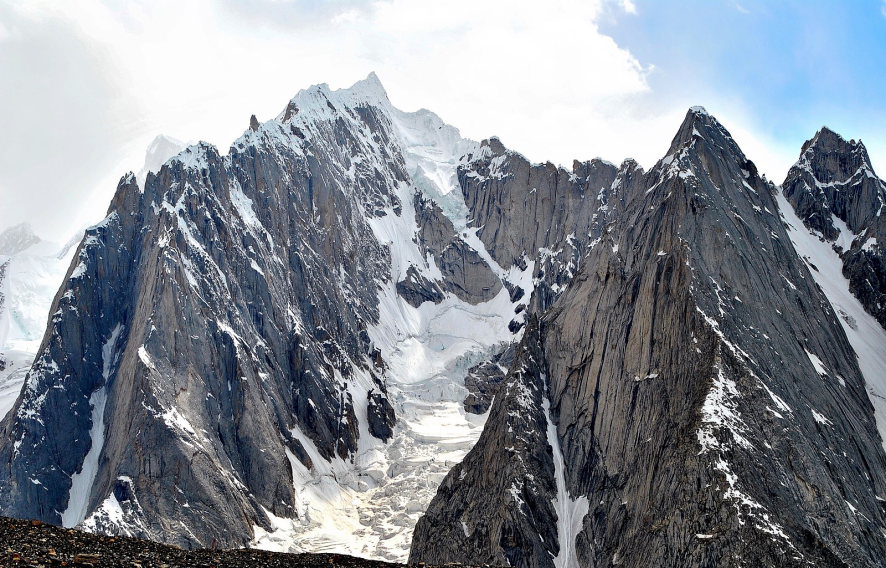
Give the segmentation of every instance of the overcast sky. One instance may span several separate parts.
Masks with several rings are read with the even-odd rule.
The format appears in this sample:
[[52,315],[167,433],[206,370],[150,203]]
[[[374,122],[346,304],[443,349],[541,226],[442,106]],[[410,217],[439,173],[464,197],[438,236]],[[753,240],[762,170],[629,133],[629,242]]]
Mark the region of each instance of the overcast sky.
[[882,177],[886,167],[886,0],[834,1],[702,0],[675,2],[660,0],[385,0],[377,1],[337,0],[0,0],[0,228],[28,220],[43,237],[64,241],[78,228],[101,219],[121,174],[141,169],[147,144],[159,133],[190,141],[207,140],[225,149],[247,126],[251,113],[266,121],[276,115],[298,90],[322,81],[342,88],[376,70],[394,104],[405,111],[428,107],[474,140],[495,135],[533,160],[563,163],[599,156],[614,162],[633,156],[647,167],[664,154],[688,106],[702,105],[721,120],[763,172],[780,182],[802,145],[823,124],[865,142]]

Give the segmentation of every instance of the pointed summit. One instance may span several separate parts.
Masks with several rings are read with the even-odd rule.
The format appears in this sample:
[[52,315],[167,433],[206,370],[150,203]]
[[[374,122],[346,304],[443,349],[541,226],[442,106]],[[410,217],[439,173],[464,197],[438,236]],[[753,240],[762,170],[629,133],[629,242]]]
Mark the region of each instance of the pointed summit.
[[365,102],[370,105],[385,109],[392,108],[384,87],[376,74],[372,71],[367,77],[354,83],[350,87],[332,90],[327,83],[314,85],[297,93],[289,102],[286,107],[276,119],[286,122],[296,116],[306,113],[309,117],[324,113],[342,106],[364,106]]
[[144,164],[142,168],[136,176],[139,186],[143,188],[149,172],[157,173],[166,161],[180,152],[188,145],[184,142],[166,135],[160,134],[154,138],[146,150]]
[[368,102],[371,104],[382,107],[387,107],[391,105],[386,91],[380,80],[375,72],[370,72],[365,79],[358,81],[348,88],[333,92],[344,97],[346,96],[356,102]]
[[845,181],[864,168],[873,170],[867,150],[861,140],[848,140],[824,125],[813,137],[802,145],[801,156],[798,162],[799,166],[807,165],[814,170],[819,181],[825,183]]
[[886,218],[883,213],[886,202],[886,184],[875,175],[865,145],[859,140],[848,140],[827,127],[822,127],[812,138],[803,144],[800,157],[788,173],[782,187],[783,194],[798,216],[808,228],[824,237],[840,250],[844,276],[849,280],[850,288],[868,312],[886,327],[886,273],[883,250],[877,244],[886,241]]
[[386,99],[387,95],[385,89],[377,74],[373,70],[363,79],[353,84],[348,90],[355,91],[373,91],[382,94]]
[[672,142],[668,152],[669,155],[677,153],[683,146],[691,144],[696,139],[704,139],[712,142],[724,148],[729,148],[741,154],[740,150],[729,133],[715,117],[707,112],[703,106],[693,106],[688,110],[680,127]]
[[879,217],[880,205],[884,199],[882,184],[873,170],[866,148],[860,140],[847,140],[839,134],[827,127],[822,127],[812,138],[803,144],[800,157],[788,173],[783,184],[785,196],[796,209],[798,214],[810,228],[821,233],[830,240],[838,239],[840,232],[833,222],[834,217],[845,222],[852,233],[861,234],[874,217]]
[[836,147],[841,146],[849,150],[855,144],[847,141],[843,136],[826,126],[822,126],[811,139],[807,140],[802,147],[802,152],[812,146],[819,146]]

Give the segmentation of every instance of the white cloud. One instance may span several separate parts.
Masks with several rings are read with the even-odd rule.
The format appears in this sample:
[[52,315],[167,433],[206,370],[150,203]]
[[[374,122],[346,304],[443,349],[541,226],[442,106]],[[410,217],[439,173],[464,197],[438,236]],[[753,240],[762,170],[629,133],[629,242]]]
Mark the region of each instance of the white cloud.
[[333,24],[348,24],[357,22],[360,16],[361,12],[356,9],[349,9],[339,13],[334,16],[331,20]]
[[[0,226],[28,218],[54,239],[103,213],[122,172],[140,169],[145,146],[159,132],[187,140],[207,139],[224,150],[246,127],[251,113],[265,120],[277,114],[296,90],[324,81],[335,87],[348,85],[375,69],[396,105],[406,110],[428,107],[475,139],[496,135],[531,159],[564,163],[599,156],[615,161],[631,156],[647,166],[664,153],[688,106],[710,101],[657,101],[648,80],[655,71],[598,29],[597,21],[614,5],[622,18],[637,10],[632,0],[554,0],[542,4],[525,0],[338,1],[327,3],[284,2],[273,0],[134,0],[124,3],[100,1],[9,0],[11,8],[0,7],[0,19],[25,39],[15,57],[0,49],[0,123],[13,126],[0,146],[0,156],[10,157],[0,171],[0,203],[12,203]],[[33,65],[34,52],[47,51],[46,60],[55,65]]]
[[885,18],[886,16],[886,0],[883,0],[881,8],[881,13]]

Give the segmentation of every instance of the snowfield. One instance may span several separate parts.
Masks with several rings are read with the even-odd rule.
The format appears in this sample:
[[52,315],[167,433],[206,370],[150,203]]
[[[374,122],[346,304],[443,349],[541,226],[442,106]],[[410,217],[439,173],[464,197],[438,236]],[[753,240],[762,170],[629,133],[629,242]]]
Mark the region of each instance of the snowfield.
[[[877,426],[886,449],[886,346],[886,331],[863,307],[856,297],[850,292],[848,280],[843,276],[842,269],[843,263],[833,245],[808,229],[799,218],[780,191],[777,197],[782,216],[787,226],[789,236],[798,254],[808,266],[816,282],[824,292],[838,316],[841,324],[858,358],[858,362],[865,379],[868,395],[874,407]],[[826,375],[827,371],[818,357],[807,352],[817,371]],[[846,238],[839,238],[836,245],[845,244]],[[844,226],[840,233],[847,231]]]

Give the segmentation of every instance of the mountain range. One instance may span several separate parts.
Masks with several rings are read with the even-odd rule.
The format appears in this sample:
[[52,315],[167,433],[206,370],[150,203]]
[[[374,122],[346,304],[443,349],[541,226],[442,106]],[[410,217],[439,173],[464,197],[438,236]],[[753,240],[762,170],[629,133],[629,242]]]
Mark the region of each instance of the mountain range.
[[[699,106],[688,111],[665,156],[647,171],[636,162],[575,161],[570,168],[530,161],[495,138],[474,143],[428,110],[406,113],[394,108],[373,73],[347,90],[320,85],[299,92],[272,121],[255,119],[225,153],[203,142],[181,149],[176,140],[158,139],[142,173],[122,177],[103,221],[85,231],[50,306],[47,327],[12,408],[0,424],[0,514],[191,547],[248,546],[284,551],[339,552],[395,561],[569,568],[575,566],[882,566],[886,553],[886,276],[883,209],[886,184],[875,175],[864,145],[823,128],[808,141],[781,186],[763,177],[721,123]],[[21,254],[30,238],[4,235],[0,271]]]

